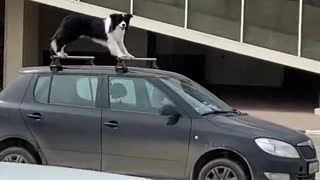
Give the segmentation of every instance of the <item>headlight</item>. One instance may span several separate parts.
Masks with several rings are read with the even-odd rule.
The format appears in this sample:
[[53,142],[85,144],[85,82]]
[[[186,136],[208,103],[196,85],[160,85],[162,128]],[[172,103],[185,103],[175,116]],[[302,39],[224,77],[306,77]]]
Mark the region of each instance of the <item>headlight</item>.
[[289,158],[300,158],[300,157],[296,149],[291,145],[287,143],[280,141],[272,139],[264,138],[259,138],[255,140],[256,144],[264,151],[270,154],[277,156]]

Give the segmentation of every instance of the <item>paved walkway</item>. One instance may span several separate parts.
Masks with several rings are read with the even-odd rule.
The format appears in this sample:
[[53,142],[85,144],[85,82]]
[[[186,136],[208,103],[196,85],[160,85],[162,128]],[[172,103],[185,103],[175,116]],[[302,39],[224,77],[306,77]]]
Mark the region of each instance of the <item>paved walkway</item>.
[[314,94],[310,92],[302,90],[294,90],[273,89],[257,88],[259,89],[232,87],[224,87],[222,88],[218,88],[213,91],[216,95],[233,107],[248,113],[253,116],[257,117],[264,120],[270,121],[295,129],[300,130],[304,130],[308,129],[313,130],[320,130],[320,116],[314,114],[314,110],[317,105],[317,100]]

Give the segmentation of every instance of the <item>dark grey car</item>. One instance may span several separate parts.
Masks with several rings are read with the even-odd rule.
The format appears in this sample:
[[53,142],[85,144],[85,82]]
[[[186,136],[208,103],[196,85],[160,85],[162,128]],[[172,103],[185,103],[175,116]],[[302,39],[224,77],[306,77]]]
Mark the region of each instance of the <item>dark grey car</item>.
[[113,67],[101,66],[69,66],[69,68],[54,73],[47,67],[24,68],[19,77],[0,93],[0,161],[56,165],[147,177],[168,179],[257,180],[271,180],[315,179],[315,174],[319,169],[315,149],[311,140],[303,134],[287,128],[256,119],[231,108],[212,94],[191,80],[179,74],[159,70],[139,68],[132,68],[126,73],[117,73]]

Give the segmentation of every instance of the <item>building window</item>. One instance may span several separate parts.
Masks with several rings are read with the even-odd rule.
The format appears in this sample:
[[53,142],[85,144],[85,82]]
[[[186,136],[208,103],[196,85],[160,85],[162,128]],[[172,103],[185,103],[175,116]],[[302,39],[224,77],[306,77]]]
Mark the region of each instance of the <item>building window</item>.
[[130,11],[130,0],[82,0],[80,1],[84,2],[108,8],[120,11],[129,13]]
[[302,42],[302,56],[308,58],[319,60],[320,60],[320,34],[319,36],[320,29],[320,25],[319,21],[320,17],[320,1],[318,0],[304,0],[303,11],[303,21]]
[[239,41],[240,39],[241,17],[241,0],[189,0],[188,23],[188,28],[211,34],[231,39]]
[[287,53],[297,55],[298,47],[298,35],[299,13],[299,0],[246,0],[245,7],[245,18],[244,41],[251,44]]
[[134,0],[134,14],[140,16],[171,24],[183,27],[184,26],[185,8],[185,0]]

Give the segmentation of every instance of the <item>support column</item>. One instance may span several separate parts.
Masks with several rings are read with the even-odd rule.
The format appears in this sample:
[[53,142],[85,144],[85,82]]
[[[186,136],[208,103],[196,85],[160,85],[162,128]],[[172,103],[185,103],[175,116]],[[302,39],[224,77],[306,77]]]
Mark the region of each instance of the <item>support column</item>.
[[4,52],[4,87],[8,85],[12,80],[16,79],[19,74],[19,70],[23,67],[28,66],[34,66],[39,64],[39,25],[39,4],[31,1],[25,0],[6,0],[5,7],[5,29]]
[[30,66],[35,66],[39,65],[39,13],[39,4],[28,0],[23,0],[25,1],[24,6],[24,23],[23,32],[24,36],[23,39],[23,67]]
[[10,81],[14,80],[18,75],[19,71],[23,64],[23,43],[24,9],[24,0],[5,0],[5,29],[4,52],[4,87],[6,87]]
[[[316,115],[320,115],[320,108],[316,108],[315,110],[314,108],[314,114]],[[319,89],[317,94],[318,100],[317,98],[318,101],[318,107],[320,107],[320,91]]]

